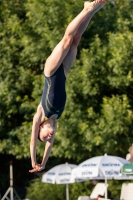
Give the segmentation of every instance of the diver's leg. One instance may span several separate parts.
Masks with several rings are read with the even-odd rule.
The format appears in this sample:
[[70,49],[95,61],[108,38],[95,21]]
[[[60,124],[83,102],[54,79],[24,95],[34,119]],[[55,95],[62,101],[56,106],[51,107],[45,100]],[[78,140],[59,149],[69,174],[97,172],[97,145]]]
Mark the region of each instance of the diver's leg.
[[[65,71],[66,76],[71,67],[72,66],[77,54],[77,48],[81,39],[82,34],[84,33],[86,29],[94,14],[98,11],[104,6],[105,2],[106,1],[101,1],[104,2],[97,7],[98,8],[93,8],[88,14],[82,21],[82,22],[78,28],[73,38],[73,40],[70,48],[66,56],[63,61],[63,62],[64,67]],[[87,4],[90,2],[85,2],[85,4]]]
[[[84,3],[84,7],[83,9],[74,19],[68,26],[62,39],[57,45],[54,49],[52,53],[48,58],[45,64],[45,67],[44,72],[46,76],[50,76],[56,71],[63,61],[67,55],[73,42],[75,35],[75,34],[79,32],[77,32],[80,26],[85,19],[90,15],[91,15],[92,11],[95,12],[101,7],[105,4],[105,0],[96,0],[92,2],[86,2]],[[73,48],[70,50],[73,51]],[[75,51],[74,54],[75,56]],[[73,56],[72,58],[74,58]]]

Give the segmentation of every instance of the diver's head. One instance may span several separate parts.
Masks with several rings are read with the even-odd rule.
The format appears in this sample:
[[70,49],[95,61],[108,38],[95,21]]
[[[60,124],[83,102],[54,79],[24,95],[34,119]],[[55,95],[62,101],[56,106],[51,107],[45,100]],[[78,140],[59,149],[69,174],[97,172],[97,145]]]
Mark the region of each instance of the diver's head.
[[55,131],[55,128],[52,126],[54,125],[52,125],[47,121],[45,121],[44,123],[43,121],[43,125],[42,123],[39,128],[38,139],[42,142],[44,142],[49,141],[52,137]]

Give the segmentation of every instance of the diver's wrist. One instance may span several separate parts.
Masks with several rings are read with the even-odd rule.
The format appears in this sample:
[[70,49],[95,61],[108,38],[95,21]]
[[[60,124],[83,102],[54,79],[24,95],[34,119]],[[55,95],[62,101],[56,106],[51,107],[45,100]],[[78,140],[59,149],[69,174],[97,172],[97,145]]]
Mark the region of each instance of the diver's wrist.
[[44,170],[45,166],[45,165],[42,161],[41,166]]

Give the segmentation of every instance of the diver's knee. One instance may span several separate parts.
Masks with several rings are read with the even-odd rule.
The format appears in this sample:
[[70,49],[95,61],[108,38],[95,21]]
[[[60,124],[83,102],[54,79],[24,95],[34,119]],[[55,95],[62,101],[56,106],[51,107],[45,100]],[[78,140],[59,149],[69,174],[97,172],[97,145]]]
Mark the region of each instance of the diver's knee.
[[73,42],[73,37],[71,36],[65,36],[62,41],[63,42],[63,46],[66,50],[66,48],[70,48]]
[[75,35],[73,39],[73,44],[76,46],[78,46],[80,42],[81,38],[81,36]]

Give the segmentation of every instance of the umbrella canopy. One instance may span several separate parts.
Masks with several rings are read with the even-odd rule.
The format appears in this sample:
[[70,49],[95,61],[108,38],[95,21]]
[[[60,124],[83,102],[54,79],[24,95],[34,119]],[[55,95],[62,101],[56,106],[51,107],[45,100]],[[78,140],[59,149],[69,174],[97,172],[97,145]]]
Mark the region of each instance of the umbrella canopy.
[[[87,179],[85,178],[92,179],[104,179],[107,187],[107,179],[111,179],[115,177],[115,178],[121,176],[120,170],[123,165],[128,163],[130,162],[120,157],[115,156],[111,156],[106,154],[103,156],[97,156],[89,159],[83,162],[74,169],[73,168],[72,175],[72,180],[73,178],[78,179]],[[107,198],[107,191],[106,189],[105,198]]]
[[100,180],[100,176],[101,177],[105,178],[103,177],[112,178],[118,176],[120,176],[120,170],[123,165],[129,163],[129,161],[128,161],[123,158],[115,156],[111,156],[106,154],[103,156],[97,156],[89,159],[85,161],[78,165],[79,166],[75,168],[72,173],[75,179],[76,178],[82,178],[99,177]]
[[74,183],[75,181],[75,180],[71,178],[71,177],[72,168],[73,169],[78,166],[77,165],[66,163],[65,164],[61,164],[54,167],[45,173],[42,177],[42,182],[54,184],[56,183],[57,184],[66,184],[66,199],[69,200],[69,189],[68,184],[70,183]]
[[121,174],[121,176],[114,177],[114,180],[133,180],[133,175],[129,175]]

